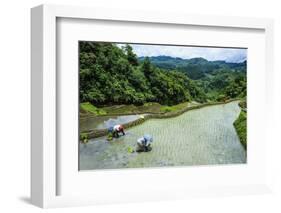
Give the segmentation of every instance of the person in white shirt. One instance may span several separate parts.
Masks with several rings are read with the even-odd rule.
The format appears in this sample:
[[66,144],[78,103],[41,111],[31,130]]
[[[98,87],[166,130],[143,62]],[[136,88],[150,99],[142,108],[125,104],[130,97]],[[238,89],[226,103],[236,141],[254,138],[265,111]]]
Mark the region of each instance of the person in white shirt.
[[122,133],[124,137],[125,134],[124,129],[124,127],[122,125],[118,124],[119,125],[115,125],[113,128],[113,137],[119,138],[117,137],[119,137],[119,133]]
[[139,152],[147,152],[152,150],[151,144],[153,140],[152,136],[148,135],[144,135],[144,136],[138,139],[137,142],[137,147],[136,151]]

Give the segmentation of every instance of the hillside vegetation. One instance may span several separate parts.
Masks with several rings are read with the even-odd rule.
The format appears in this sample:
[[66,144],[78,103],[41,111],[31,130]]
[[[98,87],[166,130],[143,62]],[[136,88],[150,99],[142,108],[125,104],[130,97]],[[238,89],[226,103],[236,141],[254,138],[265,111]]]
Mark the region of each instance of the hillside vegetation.
[[147,57],[138,58],[130,45],[126,45],[121,48],[112,43],[92,42],[79,42],[80,56],[79,54],[80,66],[80,103],[87,103],[82,106],[82,110],[89,109],[97,114],[103,114],[104,112],[98,112],[98,109],[90,107],[89,104],[99,107],[118,105],[132,105],[141,106],[147,103],[157,103],[167,106],[163,110],[165,111],[174,110],[168,106],[194,101],[202,103],[209,101],[223,101],[232,98],[242,98],[246,96],[246,61],[242,63],[229,63],[222,61],[208,61],[202,58],[187,59],[175,58],[167,56]]
[[[197,58],[187,59],[175,58],[168,56],[157,56],[153,57],[149,57],[149,59],[153,65],[167,71],[177,70],[183,73],[196,83],[196,85],[202,89],[208,99],[213,100],[220,100],[231,98],[242,98],[246,96],[246,75],[247,63],[246,61],[239,63],[231,63],[223,61],[209,61],[203,58]],[[145,58],[144,57],[140,57],[139,60],[144,62]]]
[[80,102],[89,102],[96,105],[125,104],[135,104],[140,105],[149,102],[155,102],[167,105],[171,105],[193,100],[204,102],[206,98],[202,90],[191,80],[183,73],[175,70],[167,72],[151,64],[150,60],[147,57],[143,62],[139,62],[137,56],[133,53],[132,48],[128,45],[121,49],[114,44],[108,43],[80,42]]
[[234,127],[235,127],[241,143],[244,147],[246,150],[247,148],[247,104],[245,100],[244,100],[240,102],[239,105],[241,109],[239,116],[234,123]]

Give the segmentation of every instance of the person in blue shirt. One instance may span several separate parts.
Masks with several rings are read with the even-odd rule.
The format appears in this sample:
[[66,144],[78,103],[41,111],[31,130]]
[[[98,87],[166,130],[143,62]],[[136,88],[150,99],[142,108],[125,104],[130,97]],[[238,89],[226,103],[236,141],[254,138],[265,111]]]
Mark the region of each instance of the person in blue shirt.
[[138,139],[137,142],[137,147],[136,151],[139,152],[148,152],[152,150],[151,144],[153,141],[153,140],[152,136],[148,135],[144,135],[144,136]]

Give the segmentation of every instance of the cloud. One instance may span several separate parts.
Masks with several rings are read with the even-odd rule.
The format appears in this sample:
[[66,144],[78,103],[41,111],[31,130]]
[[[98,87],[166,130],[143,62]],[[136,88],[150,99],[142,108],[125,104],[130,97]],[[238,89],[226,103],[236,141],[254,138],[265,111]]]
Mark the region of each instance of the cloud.
[[[181,46],[149,45],[135,44],[131,44],[133,50],[137,55],[138,57],[145,56],[157,56],[162,55],[174,57],[179,57],[185,59],[200,57],[204,58],[210,61],[223,60],[229,62],[241,62],[247,59],[247,49],[232,48],[198,47]],[[124,46],[124,44],[118,44],[119,47]]]

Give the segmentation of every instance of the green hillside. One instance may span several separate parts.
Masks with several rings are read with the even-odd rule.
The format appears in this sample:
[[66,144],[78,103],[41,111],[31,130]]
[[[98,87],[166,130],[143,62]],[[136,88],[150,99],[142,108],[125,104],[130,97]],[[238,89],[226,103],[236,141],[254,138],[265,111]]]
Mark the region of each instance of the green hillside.
[[[149,59],[153,65],[169,72],[173,70],[177,70],[183,73],[195,83],[205,93],[207,98],[211,100],[215,100],[240,97],[241,98],[246,96],[246,78],[247,60],[239,63],[231,63],[223,61],[209,61],[203,58],[197,58],[187,59],[175,58],[168,56],[155,56],[153,57],[149,57]],[[144,61],[145,57],[140,57],[139,60]]]
[[218,100],[226,100],[231,98],[246,97],[246,61],[239,63],[228,63],[224,61],[208,61],[203,58],[184,59],[167,56],[147,57],[140,57],[139,59],[133,51],[131,46],[127,45],[121,48],[113,43],[91,42],[79,42],[80,56],[79,54],[80,68],[80,103],[88,102],[96,106],[103,106],[123,104],[129,104],[142,105],[149,102],[155,102],[164,105],[170,106],[190,101],[203,102]]

